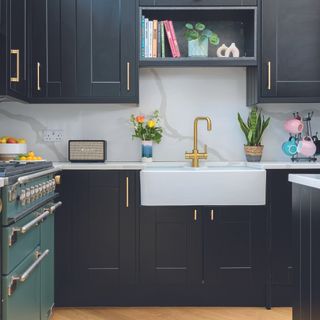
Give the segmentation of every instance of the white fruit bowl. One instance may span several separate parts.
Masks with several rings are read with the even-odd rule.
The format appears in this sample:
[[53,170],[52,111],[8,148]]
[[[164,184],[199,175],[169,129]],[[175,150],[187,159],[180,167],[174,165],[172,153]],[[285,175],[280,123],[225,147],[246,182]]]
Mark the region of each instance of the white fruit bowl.
[[27,153],[27,144],[11,144],[7,143],[5,144],[0,144],[0,160],[8,161],[9,160],[14,160],[19,154],[23,154]]

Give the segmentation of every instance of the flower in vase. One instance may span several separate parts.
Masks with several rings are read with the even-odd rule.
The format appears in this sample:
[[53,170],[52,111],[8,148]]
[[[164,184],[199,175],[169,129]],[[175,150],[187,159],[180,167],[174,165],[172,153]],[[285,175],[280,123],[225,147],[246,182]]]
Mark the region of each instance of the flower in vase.
[[147,126],[150,128],[154,128],[156,124],[157,123],[153,120],[149,120],[147,123]]
[[139,116],[136,116],[135,120],[137,121],[135,122],[142,124],[140,123],[144,123],[145,119],[146,118],[142,115],[138,115]]

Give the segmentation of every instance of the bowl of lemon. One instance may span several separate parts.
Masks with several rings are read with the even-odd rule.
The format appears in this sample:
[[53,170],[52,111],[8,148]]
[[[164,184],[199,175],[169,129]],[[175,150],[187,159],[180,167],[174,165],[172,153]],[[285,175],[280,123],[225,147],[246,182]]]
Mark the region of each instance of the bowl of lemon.
[[37,156],[33,151],[31,151],[24,154],[19,154],[16,158],[15,160],[17,161],[26,162],[31,161],[29,162],[41,161],[45,161],[41,156]]

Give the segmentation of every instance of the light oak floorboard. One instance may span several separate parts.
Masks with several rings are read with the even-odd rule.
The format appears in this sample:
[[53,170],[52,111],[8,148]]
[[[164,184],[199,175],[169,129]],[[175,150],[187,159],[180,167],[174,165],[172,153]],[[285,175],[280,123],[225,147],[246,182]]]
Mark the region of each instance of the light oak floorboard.
[[204,307],[152,307],[148,308],[142,307],[123,308],[114,307],[110,308],[55,308],[52,320],[292,320],[292,308],[274,308],[271,310],[267,310],[263,308],[248,308]]

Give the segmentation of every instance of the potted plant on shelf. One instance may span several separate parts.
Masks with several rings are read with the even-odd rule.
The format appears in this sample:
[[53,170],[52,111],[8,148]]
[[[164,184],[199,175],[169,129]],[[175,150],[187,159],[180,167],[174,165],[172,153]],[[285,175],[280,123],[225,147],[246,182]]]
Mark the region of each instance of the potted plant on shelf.
[[204,24],[199,22],[194,25],[188,22],[185,26],[186,30],[185,32],[185,36],[188,41],[188,57],[208,57],[208,49],[209,43],[214,46],[218,45],[220,41],[219,36],[211,30],[206,28]]
[[140,115],[136,116],[132,114],[130,120],[133,126],[134,131],[133,138],[137,138],[141,139],[142,145],[142,162],[152,162],[153,152],[153,142],[160,143],[162,138],[162,133],[163,131],[160,125],[160,119],[158,109],[149,117],[145,117],[144,115]]
[[238,120],[240,127],[244,134],[247,142],[244,147],[247,161],[250,162],[258,162],[261,160],[264,146],[261,144],[263,135],[270,122],[270,117],[266,120],[257,107],[253,107],[249,114],[248,118],[247,123],[244,122],[240,114],[238,112]]

